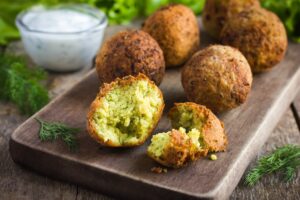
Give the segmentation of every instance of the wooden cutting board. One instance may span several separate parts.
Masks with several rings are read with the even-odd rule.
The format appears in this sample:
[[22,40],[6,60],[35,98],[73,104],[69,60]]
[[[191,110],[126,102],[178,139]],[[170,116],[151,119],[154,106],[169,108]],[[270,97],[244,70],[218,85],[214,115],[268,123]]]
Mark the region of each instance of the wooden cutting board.
[[[26,121],[13,133],[10,142],[10,152],[14,161],[45,175],[61,180],[81,185],[109,195],[126,199],[224,199],[228,197],[236,186],[250,161],[258,152],[279,120],[294,98],[300,88],[300,45],[290,43],[288,51],[284,61],[277,66],[272,71],[255,76],[252,91],[246,103],[238,108],[219,116],[224,122],[229,138],[229,144],[228,151],[224,153],[218,153],[218,161],[212,161],[205,159],[200,160],[182,169],[170,170],[164,174],[155,174],[150,171],[151,167],[159,166],[146,156],[146,148],[150,140],[140,147],[125,149],[111,149],[102,147],[90,138],[85,130],[86,122],[86,115],[89,105],[95,97],[100,84],[94,69],[71,89],[62,95],[55,99],[40,111]],[[49,142],[41,142],[38,137],[39,125],[33,118],[37,117],[49,121],[59,121],[83,129],[78,136],[80,147],[77,152],[70,152],[66,146],[61,141]],[[167,70],[166,75],[160,87],[163,91],[166,104],[165,113],[154,133],[169,130],[170,126],[166,114],[174,102],[186,102],[180,79],[180,68]],[[212,42],[203,32],[201,36],[202,48]],[[109,35],[117,29],[108,29]]]

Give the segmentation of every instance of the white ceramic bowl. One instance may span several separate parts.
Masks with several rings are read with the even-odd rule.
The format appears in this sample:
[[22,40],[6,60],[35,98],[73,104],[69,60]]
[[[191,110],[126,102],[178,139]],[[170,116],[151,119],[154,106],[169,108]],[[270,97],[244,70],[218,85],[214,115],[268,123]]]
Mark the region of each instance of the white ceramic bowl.
[[[107,26],[107,19],[104,13],[89,6],[80,4],[78,5],[62,5],[48,8],[40,6],[38,7],[34,7],[19,14],[16,20],[16,24],[21,34],[22,40],[26,51],[35,63],[40,66],[47,69],[61,72],[78,70],[85,67],[91,67],[93,58],[96,54],[101,44],[106,26]],[[66,9],[68,13],[77,12],[93,18],[93,24],[89,27],[73,19],[73,23],[83,26],[79,31],[78,27],[74,27],[75,31],[71,29],[67,30],[63,30],[63,27],[59,26],[60,20],[51,22],[53,26],[52,28],[42,28],[36,27],[40,24],[35,23],[35,26],[31,26],[29,22],[33,19],[37,21],[37,16],[43,12],[52,11],[59,12],[63,11],[65,13]],[[68,17],[62,17],[61,21],[64,20]]]

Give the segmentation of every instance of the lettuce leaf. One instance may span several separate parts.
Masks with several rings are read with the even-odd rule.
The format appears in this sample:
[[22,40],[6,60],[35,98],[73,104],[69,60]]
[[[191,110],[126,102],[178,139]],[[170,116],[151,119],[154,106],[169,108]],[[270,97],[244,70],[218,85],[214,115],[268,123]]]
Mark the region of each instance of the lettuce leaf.
[[289,37],[296,42],[300,43],[300,0],[262,0],[262,6],[267,9],[277,14],[284,24],[287,31]]

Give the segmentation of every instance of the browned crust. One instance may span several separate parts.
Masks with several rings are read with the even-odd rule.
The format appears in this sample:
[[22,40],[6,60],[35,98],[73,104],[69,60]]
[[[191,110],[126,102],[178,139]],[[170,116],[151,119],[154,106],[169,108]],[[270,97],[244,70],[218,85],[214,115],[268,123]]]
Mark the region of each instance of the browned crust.
[[287,49],[288,43],[286,31],[283,24],[277,16],[273,13],[262,8],[259,8],[246,10],[238,14],[237,17],[233,18],[226,23],[221,33],[220,39],[223,44],[230,45],[239,49],[244,55],[247,59],[252,69],[253,73],[258,73],[270,70],[283,59]]
[[192,10],[185,6],[178,4],[174,4],[162,8],[157,11],[148,18],[143,25],[142,29],[150,34],[159,44],[163,51],[167,67],[172,67],[179,66],[183,64],[199,49],[200,41],[200,33],[198,23],[196,17],[192,11]]
[[217,113],[223,112],[234,108],[244,103],[251,89],[253,79],[251,69],[246,59],[239,50],[233,48],[228,46],[216,45],[212,45],[202,50],[197,52],[185,65],[182,71],[182,84],[188,99],[190,101],[207,106],[210,109]]
[[204,25],[206,31],[212,36],[217,39],[219,39],[219,36],[222,29],[227,20],[230,20],[231,17],[237,14],[243,10],[248,9],[252,7],[260,7],[260,3],[259,0],[223,0],[219,1],[213,0],[206,0],[202,16],[203,25]]
[[200,150],[195,145],[191,145],[190,152],[190,154],[189,158],[191,161],[195,161],[203,157],[206,157],[208,153],[208,148],[204,148]]
[[163,100],[163,96],[161,90],[145,75],[141,73],[139,73],[136,77],[130,75],[122,78],[122,79],[118,78],[114,81],[110,83],[109,84],[105,83],[101,86],[98,94],[94,101],[91,103],[90,108],[87,115],[87,130],[90,136],[99,143],[105,146],[114,147],[127,147],[138,146],[144,143],[145,141],[151,134],[157,125],[162,115],[164,107],[164,104],[160,107],[154,120],[155,124],[154,122],[152,129],[149,132],[147,137],[143,140],[138,141],[138,143],[122,145],[116,144],[109,140],[105,142],[103,138],[98,134],[93,125],[93,116],[96,110],[100,105],[101,107],[101,102],[108,92],[112,90],[116,87],[118,87],[128,85],[139,80],[146,80],[154,87],[159,91],[160,97]]
[[183,103],[175,103],[174,107],[169,111],[168,117],[172,120],[174,120],[173,115],[177,112],[179,107],[183,107],[187,109],[192,110],[195,115],[195,117],[199,118],[199,120],[203,120],[204,125],[203,125],[202,129],[198,129],[202,133],[206,151],[203,152],[203,155],[206,155],[208,151],[209,152],[214,152],[225,151],[227,147],[228,143],[227,135],[226,135],[223,122],[218,119],[209,109],[204,106],[191,102],[187,102]]
[[160,157],[157,157],[148,152],[147,153],[149,157],[150,157],[159,163],[165,166],[175,168],[179,168],[187,164],[188,160],[189,162],[190,150],[191,142],[187,135],[177,130],[173,129],[169,135],[170,135],[170,141],[166,147],[165,146],[164,151]]
[[99,52],[96,58],[96,68],[100,81],[108,83],[118,77],[120,78],[129,75],[137,75],[138,73],[142,73],[146,75],[158,85],[160,84],[163,79],[165,71],[165,63],[163,53],[160,47],[156,41],[147,33],[143,31],[139,30],[127,30],[118,33],[105,42],[103,46]]

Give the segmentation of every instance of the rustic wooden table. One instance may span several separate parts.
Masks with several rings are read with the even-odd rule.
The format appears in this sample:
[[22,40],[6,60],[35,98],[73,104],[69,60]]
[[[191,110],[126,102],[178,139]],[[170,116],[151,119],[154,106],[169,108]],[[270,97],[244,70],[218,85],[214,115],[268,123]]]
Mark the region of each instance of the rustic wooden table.
[[[76,185],[56,181],[37,174],[14,163],[10,157],[8,144],[11,133],[28,117],[21,115],[13,104],[1,101],[0,104],[0,199],[81,199],[112,199],[104,195],[88,190]],[[242,179],[230,198],[233,199],[300,199],[300,176],[288,184],[282,181],[280,175],[270,175],[262,179],[256,186],[252,187],[245,186]],[[300,144],[300,134],[299,130],[300,126],[300,93],[292,105],[286,112],[267,142],[260,151],[256,158],[248,167],[252,167],[260,156],[275,149],[276,147],[288,144]],[[69,88],[89,70],[85,69],[77,72],[65,74],[50,73],[48,80],[48,86],[51,98],[53,98]],[[10,44],[6,51],[24,55],[24,51],[20,42]],[[105,34],[111,35],[110,30]]]

